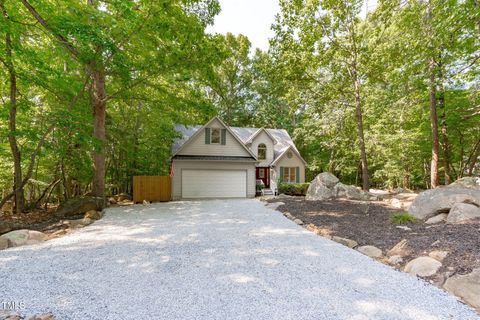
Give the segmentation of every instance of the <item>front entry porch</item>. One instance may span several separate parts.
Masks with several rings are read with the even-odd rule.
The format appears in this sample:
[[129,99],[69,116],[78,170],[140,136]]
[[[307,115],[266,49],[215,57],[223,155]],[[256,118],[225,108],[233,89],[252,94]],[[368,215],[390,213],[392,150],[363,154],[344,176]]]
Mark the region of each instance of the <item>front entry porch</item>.
[[262,180],[265,186],[265,188],[270,188],[270,167],[257,167],[256,170],[256,180]]

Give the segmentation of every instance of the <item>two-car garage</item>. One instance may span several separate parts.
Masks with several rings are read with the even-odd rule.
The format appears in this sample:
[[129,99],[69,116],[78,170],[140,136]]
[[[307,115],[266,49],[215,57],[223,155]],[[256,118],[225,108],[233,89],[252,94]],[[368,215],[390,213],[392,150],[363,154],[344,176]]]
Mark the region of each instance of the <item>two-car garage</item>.
[[181,192],[182,198],[188,199],[203,198],[243,198],[247,197],[247,170],[218,170],[212,169],[208,170],[194,169],[183,169],[181,172]]
[[180,159],[176,158],[173,162],[172,193],[173,200],[186,199],[202,199],[225,198],[250,198],[255,197],[255,161],[249,161],[228,162],[222,161],[200,161],[197,159]]
[[246,198],[255,196],[255,161],[249,161],[228,162],[220,161],[193,161],[189,159],[175,159],[173,164],[174,168],[174,173],[172,179],[172,197],[174,200],[183,199],[198,199],[221,198]]

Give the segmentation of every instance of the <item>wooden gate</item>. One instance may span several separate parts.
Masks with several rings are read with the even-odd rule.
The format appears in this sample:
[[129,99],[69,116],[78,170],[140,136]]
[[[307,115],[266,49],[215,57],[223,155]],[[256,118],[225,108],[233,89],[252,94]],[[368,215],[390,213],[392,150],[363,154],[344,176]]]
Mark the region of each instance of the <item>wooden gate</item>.
[[149,201],[171,201],[171,180],[170,176],[133,176],[133,202],[136,203],[143,202],[144,200]]

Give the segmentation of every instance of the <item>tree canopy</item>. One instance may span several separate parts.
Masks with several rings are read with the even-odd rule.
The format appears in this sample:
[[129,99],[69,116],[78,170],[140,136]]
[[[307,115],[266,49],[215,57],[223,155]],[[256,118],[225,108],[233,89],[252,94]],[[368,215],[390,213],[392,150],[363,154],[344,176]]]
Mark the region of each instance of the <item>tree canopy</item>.
[[89,193],[100,196],[131,191],[133,175],[163,175],[168,173],[171,141],[176,137],[174,123],[199,124],[218,114],[228,125],[285,128],[291,134],[308,164],[308,179],[323,171],[333,172],[343,180],[364,187],[382,187],[428,188],[450,183],[461,176],[479,174],[480,136],[480,8],[478,1],[407,1],[379,0],[376,8],[366,14],[361,0],[280,0],[280,11],[271,27],[274,32],[268,52],[253,48],[245,35],[209,34],[205,31],[221,8],[216,0],[102,1],[0,0],[0,77],[1,116],[0,121],[0,169],[1,207],[12,199],[15,212],[31,211],[42,205]]

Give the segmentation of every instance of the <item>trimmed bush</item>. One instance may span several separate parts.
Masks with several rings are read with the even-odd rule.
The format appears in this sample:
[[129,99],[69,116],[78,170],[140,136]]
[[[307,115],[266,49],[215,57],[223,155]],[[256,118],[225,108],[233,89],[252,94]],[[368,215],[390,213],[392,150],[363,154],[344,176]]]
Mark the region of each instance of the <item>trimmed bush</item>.
[[278,185],[278,193],[280,194],[284,194],[294,196],[305,196],[307,191],[310,184],[308,183],[282,183]]

